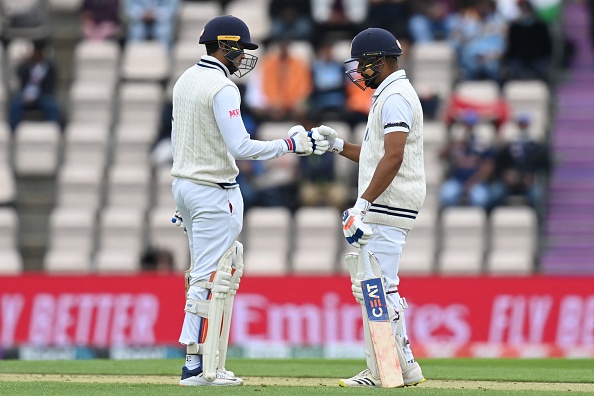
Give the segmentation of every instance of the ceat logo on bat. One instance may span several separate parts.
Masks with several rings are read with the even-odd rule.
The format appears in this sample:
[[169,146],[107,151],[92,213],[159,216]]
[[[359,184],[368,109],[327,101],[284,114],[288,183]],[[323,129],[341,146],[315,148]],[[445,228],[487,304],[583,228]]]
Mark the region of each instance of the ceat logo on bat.
[[382,283],[380,278],[374,278],[372,279],[364,280],[361,284],[368,317],[369,320],[377,322],[384,321],[389,321],[389,316]]
[[240,115],[240,109],[236,109],[232,110],[229,110],[229,114],[230,118],[232,118],[236,117]]

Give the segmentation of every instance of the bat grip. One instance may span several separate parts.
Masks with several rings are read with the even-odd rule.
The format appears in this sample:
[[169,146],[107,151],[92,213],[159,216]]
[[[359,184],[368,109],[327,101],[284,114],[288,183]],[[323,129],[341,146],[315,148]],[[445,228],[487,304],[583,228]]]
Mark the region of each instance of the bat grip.
[[370,279],[375,278],[375,276],[372,270],[369,258],[368,249],[366,244],[360,247],[360,254],[364,275],[364,279]]

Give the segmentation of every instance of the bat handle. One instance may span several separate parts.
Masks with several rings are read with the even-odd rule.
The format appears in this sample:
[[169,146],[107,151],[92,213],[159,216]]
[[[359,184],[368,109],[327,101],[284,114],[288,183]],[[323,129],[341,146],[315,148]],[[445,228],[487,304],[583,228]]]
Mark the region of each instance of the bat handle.
[[368,251],[367,245],[365,244],[366,245],[361,245],[360,250],[360,254],[364,275],[364,279],[370,279],[375,278],[375,276],[371,268]]

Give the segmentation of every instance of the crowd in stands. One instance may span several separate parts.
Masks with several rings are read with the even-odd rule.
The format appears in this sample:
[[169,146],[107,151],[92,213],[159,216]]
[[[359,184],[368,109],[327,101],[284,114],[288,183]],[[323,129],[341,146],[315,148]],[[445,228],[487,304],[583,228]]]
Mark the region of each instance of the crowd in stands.
[[[405,53],[398,62],[409,72],[411,50],[417,45],[438,42],[448,43],[455,54],[456,70],[451,86],[464,81],[494,81],[500,89],[511,80],[531,80],[550,81],[554,37],[550,21],[540,18],[538,5],[542,2],[478,0],[268,0],[269,32],[263,37],[258,37],[264,45],[255,70],[245,79],[235,80],[243,92],[242,114],[247,128],[254,138],[269,139],[262,129],[271,123],[302,124],[307,128],[324,123],[346,124],[346,139],[353,141],[366,119],[373,92],[360,90],[347,79],[338,44],[348,43],[364,27],[383,27],[396,35]],[[545,139],[538,141],[534,136],[547,136],[533,128],[547,128],[547,124],[531,125],[531,115],[500,102],[493,106],[494,117],[478,105],[454,103],[456,98],[433,92],[422,96],[426,121],[440,121],[447,125],[445,143],[438,153],[444,176],[437,196],[441,208],[464,205],[481,207],[490,212],[496,206],[517,202],[541,208],[552,160]],[[342,211],[355,198],[349,178],[341,180],[335,156],[326,155],[321,157],[304,157],[294,161],[287,159],[268,164],[257,161],[239,161],[240,175],[239,181],[247,208],[258,206],[287,206],[293,211],[302,206],[331,205]],[[115,41],[122,47],[138,41],[159,41],[171,55],[177,41],[178,22],[183,4],[192,0],[80,0],[80,41]],[[13,131],[30,110],[40,112],[37,116],[64,125],[68,122],[65,109],[59,109],[51,35],[41,34],[32,38],[31,54],[16,66],[17,88],[13,90],[10,105],[10,126]],[[171,100],[164,99],[159,133],[154,146],[154,164],[168,163],[167,142],[170,135]],[[478,124],[492,125],[494,138],[484,140],[474,132]],[[500,128],[509,118],[515,122],[512,137],[502,138]],[[9,16],[4,5],[5,26],[18,25],[20,19]],[[235,0],[216,1],[226,13]],[[197,47],[201,26],[195,26],[195,43]],[[31,1],[31,14],[37,13],[36,3],[45,1]],[[5,43],[15,38],[4,35]]]

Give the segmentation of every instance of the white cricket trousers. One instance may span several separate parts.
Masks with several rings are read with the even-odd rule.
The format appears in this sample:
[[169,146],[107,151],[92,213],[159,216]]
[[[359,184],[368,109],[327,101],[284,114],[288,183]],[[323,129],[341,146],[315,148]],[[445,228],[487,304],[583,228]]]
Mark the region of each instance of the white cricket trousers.
[[[201,281],[209,281],[212,272],[216,271],[219,260],[237,239],[242,229],[244,206],[240,188],[225,189],[197,184],[185,179],[175,179],[172,184],[172,190],[176,205],[186,226],[193,266],[191,273],[191,284]],[[186,313],[179,342],[186,345],[190,343],[203,342],[206,335],[202,330],[202,320],[194,314]],[[197,286],[191,286],[187,297],[196,300],[207,300],[209,291]]]
[[[399,279],[398,275],[400,260],[409,230],[380,224],[368,223],[374,233],[368,242],[368,250],[374,254],[378,260],[383,275],[386,283],[386,292],[393,290],[397,290],[399,283]],[[404,311],[401,305],[400,298],[400,293],[392,293],[386,295],[387,303],[399,313],[399,321],[401,321],[401,332],[400,336],[407,338],[406,325]],[[407,361],[414,359],[410,346],[407,344],[404,348],[404,353]],[[393,332],[396,337],[396,326],[393,325]]]

